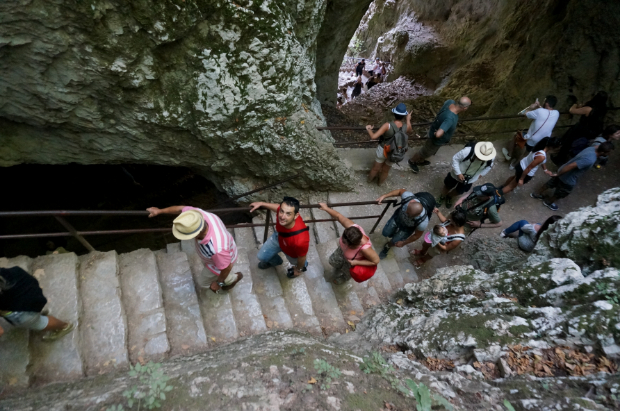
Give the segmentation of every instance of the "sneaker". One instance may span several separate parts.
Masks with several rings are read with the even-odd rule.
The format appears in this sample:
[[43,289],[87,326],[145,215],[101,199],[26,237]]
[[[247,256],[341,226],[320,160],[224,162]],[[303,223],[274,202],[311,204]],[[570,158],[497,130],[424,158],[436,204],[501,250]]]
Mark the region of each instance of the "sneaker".
[[543,201],[543,203],[545,206],[553,211],[556,211],[560,208],[554,203],[548,203],[547,201]]
[[511,164],[510,163],[509,170],[514,171],[515,170],[515,166],[514,166]]
[[535,193],[531,193],[530,196],[532,198],[539,200],[543,200],[544,197],[541,195]]
[[424,161],[423,161],[419,163],[416,164],[419,166],[427,166],[431,164],[431,162],[426,160]]
[[446,197],[445,207],[448,209],[452,208],[453,202],[452,204],[453,198],[451,197]]
[[383,248],[379,254],[380,259],[384,259],[386,258],[389,251],[391,247],[390,248],[389,244],[386,244]]
[[67,326],[62,329],[53,331],[49,331],[47,334],[42,337],[42,340],[50,342],[53,341],[57,340],[71,332],[74,328],[74,324],[70,322]]
[[264,270],[269,268],[273,266],[269,263],[260,261],[258,264],[258,268]]
[[408,162],[409,165],[411,169],[414,173],[419,173],[419,168],[417,164],[416,163]]
[[437,200],[436,198],[436,207],[438,208],[442,206],[443,201],[447,200],[446,199],[444,196],[440,196]]
[[43,316],[48,316],[50,314],[50,310],[46,308],[47,309],[44,309],[39,313]]
[[504,156],[507,161],[511,161],[512,157],[509,154],[508,150],[506,148],[502,148],[502,152]]
[[506,236],[505,232],[506,231],[502,230],[499,235],[500,235],[501,238],[505,238]]

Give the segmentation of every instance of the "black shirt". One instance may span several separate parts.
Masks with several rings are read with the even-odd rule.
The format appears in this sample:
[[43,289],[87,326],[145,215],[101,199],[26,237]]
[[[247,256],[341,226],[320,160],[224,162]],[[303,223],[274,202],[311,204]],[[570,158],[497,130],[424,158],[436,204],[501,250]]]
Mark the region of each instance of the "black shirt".
[[47,302],[39,285],[38,280],[19,267],[7,268],[0,268],[0,275],[6,282],[7,289],[0,290],[0,310],[5,311],[17,311],[40,312]]

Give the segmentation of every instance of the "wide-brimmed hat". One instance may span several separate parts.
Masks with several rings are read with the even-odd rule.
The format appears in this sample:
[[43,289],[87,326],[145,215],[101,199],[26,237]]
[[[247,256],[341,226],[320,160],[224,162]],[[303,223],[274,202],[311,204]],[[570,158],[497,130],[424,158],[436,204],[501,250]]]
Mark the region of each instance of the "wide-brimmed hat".
[[189,210],[180,214],[173,222],[173,226],[172,230],[175,237],[180,240],[186,240],[191,239],[197,236],[203,228],[205,223],[202,215],[199,211],[193,210]]
[[403,103],[399,103],[395,108],[391,110],[392,112],[392,113],[403,116],[408,114],[406,107],[407,106]]
[[475,145],[474,150],[476,157],[483,161],[487,161],[495,158],[496,154],[496,150],[491,142],[480,142]]

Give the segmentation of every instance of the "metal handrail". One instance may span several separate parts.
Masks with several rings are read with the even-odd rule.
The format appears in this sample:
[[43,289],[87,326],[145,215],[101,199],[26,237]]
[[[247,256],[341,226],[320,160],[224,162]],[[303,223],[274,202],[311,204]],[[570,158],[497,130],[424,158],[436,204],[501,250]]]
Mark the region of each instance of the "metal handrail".
[[[94,235],[135,234],[161,232],[170,232],[171,228],[158,228],[114,230],[77,231],[62,217],[67,216],[123,216],[148,215],[149,211],[125,210],[45,210],[43,211],[18,211],[0,212],[0,217],[33,217],[55,216],[68,231],[66,232],[45,233],[0,235],[0,240],[9,239],[21,239],[32,238],[73,236],[79,241],[90,251],[96,250],[85,240],[83,236]],[[372,234],[389,208],[397,200],[385,200],[381,203],[386,205],[381,214],[369,216],[348,217],[352,220],[356,220],[378,218],[369,234]],[[242,228],[265,227],[265,237],[263,242],[267,241],[268,228],[276,224],[270,221],[271,213],[269,210],[264,224],[242,224],[226,225],[227,228]],[[213,213],[249,212],[252,207],[236,207],[204,210]],[[380,205],[375,201],[367,201],[336,203],[326,203],[331,207],[372,205]],[[313,223],[337,221],[334,217],[329,219],[318,219],[304,220],[305,223]],[[299,205],[302,209],[319,208],[319,204]]]

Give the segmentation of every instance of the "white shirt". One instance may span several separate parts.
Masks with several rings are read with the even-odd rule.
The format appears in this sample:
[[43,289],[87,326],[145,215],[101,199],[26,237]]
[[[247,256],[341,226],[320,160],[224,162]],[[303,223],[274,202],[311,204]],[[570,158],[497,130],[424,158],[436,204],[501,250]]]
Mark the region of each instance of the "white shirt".
[[534,120],[531,124],[527,133],[523,138],[527,140],[527,144],[532,147],[536,145],[542,138],[550,137],[555,126],[559,118],[559,111],[555,110],[548,110],[544,108],[539,108],[537,109],[526,113],[527,118]]
[[465,161],[464,160],[474,148],[465,147],[454,155],[452,159],[452,167],[451,174],[454,179],[458,181],[458,175],[463,174],[463,175],[467,174],[472,177],[465,183],[469,184],[478,180],[480,176],[484,176],[490,171],[494,164],[494,158],[492,161],[491,165],[487,167],[487,161],[479,161],[475,155],[469,160]]
[[375,73],[379,72],[381,67],[379,63],[376,63],[373,67],[373,72],[375,72]]
[[534,176],[539,166],[546,163],[546,152],[543,150],[535,152],[531,152],[525,157],[520,161],[520,166],[524,172],[528,166],[533,162],[535,158],[539,156],[543,156],[543,162],[538,165],[528,172],[527,176]]

